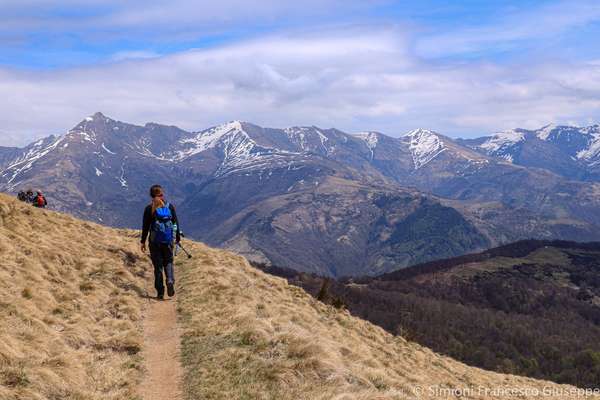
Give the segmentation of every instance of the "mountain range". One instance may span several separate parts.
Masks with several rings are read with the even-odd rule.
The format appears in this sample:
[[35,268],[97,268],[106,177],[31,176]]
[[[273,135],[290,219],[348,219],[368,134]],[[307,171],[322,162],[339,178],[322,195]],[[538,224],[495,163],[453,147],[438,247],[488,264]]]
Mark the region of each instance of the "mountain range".
[[394,138],[377,132],[349,134],[336,129],[322,129],[314,126],[271,129],[238,120],[194,133],[153,122],[140,126],[117,121],[98,113],[84,119],[64,135],[45,137],[23,148],[0,148],[0,190],[13,193],[26,188],[43,189],[53,208],[112,226],[140,228],[141,211],[148,200],[147,190],[151,184],[161,183],[178,210],[184,230],[191,237],[239,252],[252,260],[330,276],[377,275],[421,262],[459,255],[526,238],[582,240],[600,240],[600,177],[599,172],[600,128],[546,127],[538,131],[517,130],[478,139],[454,139],[422,128]]

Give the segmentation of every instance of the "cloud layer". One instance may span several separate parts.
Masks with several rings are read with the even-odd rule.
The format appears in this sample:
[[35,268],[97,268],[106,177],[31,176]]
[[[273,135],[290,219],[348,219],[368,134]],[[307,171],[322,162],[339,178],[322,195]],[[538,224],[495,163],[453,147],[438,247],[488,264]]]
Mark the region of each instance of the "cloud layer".
[[[521,29],[508,39],[500,34],[506,25],[490,25],[479,36],[470,31],[456,30],[453,35],[444,36],[433,33],[423,37],[416,35],[414,26],[391,24],[353,24],[319,27],[314,25],[304,30],[288,30],[256,36],[251,40],[241,40],[163,55],[149,50],[117,51],[102,63],[90,66],[41,70],[0,68],[0,145],[22,145],[37,137],[66,131],[87,115],[100,111],[114,118],[133,123],[157,122],[177,125],[190,130],[196,130],[234,119],[241,119],[267,126],[314,125],[339,128],[348,131],[378,130],[396,136],[416,127],[430,128],[452,136],[473,136],[516,127],[536,128],[549,123],[591,124],[600,122],[600,61],[582,58],[572,59],[557,57],[522,57],[502,60],[481,58],[440,58],[458,52],[478,51],[491,42],[525,40],[538,34]],[[94,2],[90,6],[107,7],[112,17],[106,23],[113,27],[122,25],[143,26],[162,15],[162,21],[173,21],[177,16],[153,1],[135,16],[129,8],[121,9],[116,1]],[[230,0],[203,10],[204,19],[191,15],[189,21],[203,21],[230,16],[234,20],[248,18],[242,13],[249,12],[246,2]],[[256,12],[266,18],[295,9],[288,3],[264,2],[257,6]],[[548,17],[564,30],[579,23],[589,24],[588,16],[577,19],[575,15],[560,22]],[[339,6],[339,2],[333,0],[315,3],[315,9]],[[42,7],[51,3],[43,0],[22,0]],[[102,13],[94,13],[95,26],[102,26]],[[522,17],[511,20],[518,26],[528,21]],[[230,14],[225,14],[223,7],[241,8]],[[12,22],[24,24],[24,19],[15,18]],[[192,3],[180,0],[184,8]],[[588,15],[579,9],[577,15]]]

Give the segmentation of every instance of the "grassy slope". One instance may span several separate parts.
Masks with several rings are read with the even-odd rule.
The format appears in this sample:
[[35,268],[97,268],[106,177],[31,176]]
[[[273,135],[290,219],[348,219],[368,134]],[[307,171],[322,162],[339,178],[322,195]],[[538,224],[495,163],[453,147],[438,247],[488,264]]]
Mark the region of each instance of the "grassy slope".
[[401,334],[427,347],[473,366],[504,373],[510,373],[575,385],[581,387],[598,388],[600,383],[600,243],[582,243],[528,240],[453,259],[441,260],[403,269],[382,276],[330,282],[324,291],[324,278],[273,267],[261,267],[273,274],[284,277],[316,296],[326,297],[328,304],[339,300],[356,316],[378,325],[393,334]]
[[[387,333],[371,324],[317,302],[300,289],[287,285],[283,279],[271,277],[250,267],[243,258],[196,243],[188,243],[195,259],[178,262],[178,307],[183,330],[182,357],[186,372],[184,389],[187,399],[378,399],[410,398],[415,385],[423,385],[427,396],[429,385],[463,388],[467,386],[524,388],[560,387],[551,383],[489,372],[469,367]],[[36,210],[0,194],[0,252],[3,258],[0,279],[0,399],[134,399],[142,365],[138,352],[141,346],[140,319],[142,314],[144,286],[143,269],[149,269],[148,262],[136,255],[136,232],[110,229],[51,212]]]
[[[316,301],[299,288],[288,285],[285,280],[267,275],[249,266],[245,259],[230,253],[209,248],[200,244],[189,244],[197,258],[183,262],[179,268],[179,311],[184,333],[182,347],[183,363],[186,370],[185,389],[187,399],[411,399],[414,388],[419,385],[425,389],[425,395],[419,398],[443,398],[430,387],[439,385],[449,388],[481,387],[496,390],[503,388],[517,388],[521,390],[541,390],[546,386],[554,388],[570,388],[543,381],[490,372],[468,366],[433,352],[426,348],[391,335],[376,326]],[[497,396],[477,396],[473,398],[517,398],[501,394]]]
[[141,360],[138,354],[142,341],[139,322],[142,314],[143,272],[144,263],[135,254],[134,232],[116,231],[53,212],[38,210],[0,194],[0,370],[0,399],[133,399],[141,373]]

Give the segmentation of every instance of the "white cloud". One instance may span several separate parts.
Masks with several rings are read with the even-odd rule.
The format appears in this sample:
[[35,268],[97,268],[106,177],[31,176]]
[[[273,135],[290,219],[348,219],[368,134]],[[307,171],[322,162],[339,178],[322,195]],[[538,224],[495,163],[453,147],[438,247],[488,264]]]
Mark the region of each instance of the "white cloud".
[[156,58],[160,56],[160,54],[153,51],[135,50],[131,51],[120,51],[113,54],[111,58],[112,60],[117,62],[126,60],[145,59]]
[[207,49],[200,49],[157,58],[135,59],[92,67],[39,72],[31,71],[0,70],[0,130],[9,134],[1,134],[0,144],[23,144],[40,135],[64,132],[92,112],[101,111],[114,118],[133,123],[160,122],[195,130],[233,119],[241,119],[268,126],[311,124],[353,131],[376,130],[398,135],[415,127],[424,127],[455,135],[478,134],[516,127],[536,128],[550,122],[578,121],[583,124],[600,120],[600,64],[592,62],[571,64],[553,63],[498,65],[490,63],[428,64],[413,55],[408,35],[399,28],[360,28],[274,36]]

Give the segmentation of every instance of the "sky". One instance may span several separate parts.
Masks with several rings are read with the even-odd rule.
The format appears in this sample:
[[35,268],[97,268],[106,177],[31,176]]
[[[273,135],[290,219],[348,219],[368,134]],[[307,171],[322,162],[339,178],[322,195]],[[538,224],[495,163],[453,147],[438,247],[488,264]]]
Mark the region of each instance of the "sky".
[[0,146],[22,146],[42,136],[64,133],[97,110],[114,119],[137,124],[156,121],[194,131],[236,119],[271,127],[314,125],[325,128],[334,127],[348,132],[373,131],[399,136],[414,128],[427,128],[454,137],[475,137],[518,127],[535,129],[551,123],[584,126],[600,122],[600,0],[546,1],[423,0],[419,1],[365,0],[227,0],[213,1],[169,0],[0,0]]

